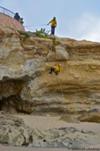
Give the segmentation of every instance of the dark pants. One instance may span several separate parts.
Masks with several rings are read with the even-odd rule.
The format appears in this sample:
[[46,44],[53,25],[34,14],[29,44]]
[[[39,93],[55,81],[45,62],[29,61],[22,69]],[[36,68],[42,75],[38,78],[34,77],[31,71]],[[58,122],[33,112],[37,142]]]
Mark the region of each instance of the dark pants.
[[54,72],[57,76],[59,72],[55,71],[55,68],[51,67],[49,73],[50,74],[51,74]]
[[51,35],[55,35],[55,27],[51,26]]

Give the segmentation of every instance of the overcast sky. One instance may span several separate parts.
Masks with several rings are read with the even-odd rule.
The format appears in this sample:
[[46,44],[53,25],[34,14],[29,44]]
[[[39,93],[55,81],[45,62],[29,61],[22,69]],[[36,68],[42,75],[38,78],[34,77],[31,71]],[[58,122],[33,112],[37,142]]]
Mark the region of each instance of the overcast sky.
[[9,9],[13,11],[14,12],[19,12],[19,13],[24,19],[25,23],[24,25],[28,27],[26,28],[33,31],[37,30],[35,29],[45,28],[48,30],[49,30],[49,26],[45,26],[48,22],[53,16],[56,16],[58,23],[57,29],[56,31],[56,35],[61,36],[73,38],[78,39],[85,39],[95,41],[100,41],[100,0],[0,0],[0,5]]

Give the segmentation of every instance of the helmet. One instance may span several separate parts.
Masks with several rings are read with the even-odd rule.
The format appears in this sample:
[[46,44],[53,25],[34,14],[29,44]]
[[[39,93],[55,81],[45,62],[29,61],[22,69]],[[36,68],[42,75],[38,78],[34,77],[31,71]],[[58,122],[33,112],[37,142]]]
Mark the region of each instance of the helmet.
[[56,20],[56,17],[54,15],[53,19]]

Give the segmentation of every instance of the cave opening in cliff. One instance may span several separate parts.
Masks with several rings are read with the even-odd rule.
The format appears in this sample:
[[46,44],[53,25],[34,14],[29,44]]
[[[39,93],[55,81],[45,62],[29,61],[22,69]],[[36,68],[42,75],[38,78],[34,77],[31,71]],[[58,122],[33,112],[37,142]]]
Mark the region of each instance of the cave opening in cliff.
[[11,110],[15,110],[17,109],[17,105],[20,104],[21,104],[21,99],[20,94],[23,87],[25,83],[26,82],[22,80],[18,80],[13,79],[9,80],[5,80],[0,82],[0,110],[10,111]]

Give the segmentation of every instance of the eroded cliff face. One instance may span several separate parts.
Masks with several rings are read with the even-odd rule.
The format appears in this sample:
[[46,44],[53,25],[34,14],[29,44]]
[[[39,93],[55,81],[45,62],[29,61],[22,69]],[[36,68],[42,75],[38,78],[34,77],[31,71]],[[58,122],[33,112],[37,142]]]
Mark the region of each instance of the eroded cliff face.
[[[25,33],[16,31],[12,31],[11,29],[0,29],[0,108],[1,110],[22,112],[27,113],[40,113],[44,114],[48,113],[52,113],[60,114],[64,120],[72,122],[79,121],[100,122],[100,43],[91,42],[85,41],[78,41],[70,39],[58,38],[55,39],[51,37],[47,39],[40,38],[32,34]],[[62,71],[57,75],[53,74],[49,74],[50,66],[55,66],[53,65],[59,62],[62,66]]]

